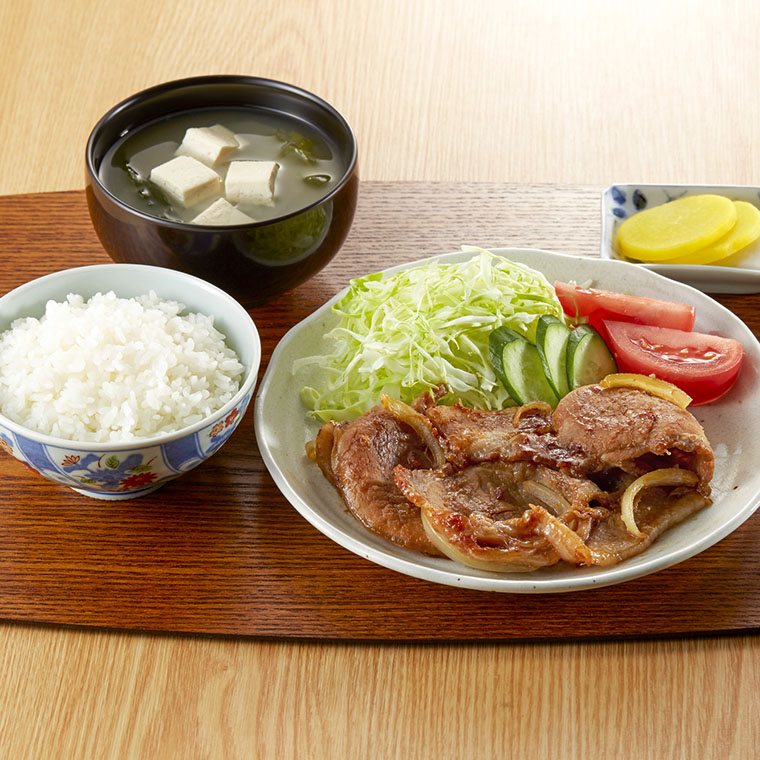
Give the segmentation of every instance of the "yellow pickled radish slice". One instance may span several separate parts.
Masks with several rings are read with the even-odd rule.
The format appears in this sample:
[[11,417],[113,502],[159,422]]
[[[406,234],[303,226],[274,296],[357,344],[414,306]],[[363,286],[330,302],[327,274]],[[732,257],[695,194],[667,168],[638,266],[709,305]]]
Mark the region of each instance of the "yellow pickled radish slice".
[[705,248],[686,256],[667,260],[660,263],[702,265],[718,262],[739,251],[757,240],[760,236],[760,210],[753,204],[741,201],[734,201],[737,213],[737,221],[734,227],[725,235]]
[[682,257],[708,246],[727,234],[737,222],[737,211],[733,201],[723,196],[708,194],[683,197],[640,212],[630,217],[621,224],[618,231],[618,245],[622,254],[630,258],[650,262]]

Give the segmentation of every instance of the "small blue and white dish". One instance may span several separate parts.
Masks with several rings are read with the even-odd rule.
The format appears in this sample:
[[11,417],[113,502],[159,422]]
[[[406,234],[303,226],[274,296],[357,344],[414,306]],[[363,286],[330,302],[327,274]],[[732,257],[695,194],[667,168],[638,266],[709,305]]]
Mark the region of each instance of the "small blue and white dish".
[[214,316],[214,327],[224,335],[226,344],[234,350],[245,369],[238,391],[226,404],[206,418],[175,432],[121,442],[82,442],[58,438],[29,429],[0,413],[0,451],[11,455],[50,481],[67,486],[84,495],[105,500],[129,499],[148,494],[204,462],[227,441],[243,417],[252,396],[257,378],[261,354],[258,331],[248,312],[229,294],[204,280],[172,269],[134,264],[107,264],[66,269],[31,281],[0,297],[0,332],[7,330],[18,317],[41,317],[48,299],[63,302],[70,292],[88,298],[99,292],[113,291],[118,297],[129,298],[141,296],[152,290],[162,299],[182,302],[188,311]]
[[[746,201],[760,207],[760,187],[749,186],[676,184],[672,185],[629,183],[611,185],[602,194],[602,207],[601,257],[625,261],[632,261],[619,253],[616,245],[617,229],[624,220],[640,211],[660,205],[684,196],[702,194],[719,194],[734,200]],[[672,279],[691,285],[705,292],[718,293],[760,293],[760,240],[731,257],[731,265],[682,265],[632,262]]]

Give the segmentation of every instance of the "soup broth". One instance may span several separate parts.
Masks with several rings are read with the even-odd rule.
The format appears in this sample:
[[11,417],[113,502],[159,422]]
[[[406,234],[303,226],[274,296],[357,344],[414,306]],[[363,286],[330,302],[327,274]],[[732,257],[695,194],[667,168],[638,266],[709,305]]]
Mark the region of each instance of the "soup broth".
[[213,166],[220,179],[221,193],[224,198],[224,183],[231,161],[273,161],[277,164],[272,205],[238,202],[235,207],[254,221],[264,221],[295,212],[320,200],[340,181],[345,169],[338,157],[339,153],[325,136],[306,123],[277,112],[240,108],[190,110],[159,122],[153,122],[126,136],[106,152],[99,169],[99,177],[104,186],[124,203],[142,212],[171,221],[189,223],[220,197],[208,199],[187,208],[173,201],[149,178],[153,169],[175,158],[187,129],[220,125],[233,132],[240,146],[231,157]]

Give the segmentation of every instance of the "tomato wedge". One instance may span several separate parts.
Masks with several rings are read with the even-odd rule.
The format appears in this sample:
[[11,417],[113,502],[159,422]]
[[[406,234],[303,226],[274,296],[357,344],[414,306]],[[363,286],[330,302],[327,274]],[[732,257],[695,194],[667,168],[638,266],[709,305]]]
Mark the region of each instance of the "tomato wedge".
[[693,405],[704,404],[715,400],[728,391],[737,377],[742,361],[743,349],[740,343],[733,339],[706,334],[632,323],[607,320],[604,324],[608,346],[614,355],[620,371],[654,376],[675,385],[693,398]]
[[584,317],[605,337],[603,322],[607,320],[631,322],[687,331],[692,330],[695,319],[695,307],[686,304],[589,288],[581,288],[575,285],[557,281],[553,284],[558,297],[566,314],[572,318]]

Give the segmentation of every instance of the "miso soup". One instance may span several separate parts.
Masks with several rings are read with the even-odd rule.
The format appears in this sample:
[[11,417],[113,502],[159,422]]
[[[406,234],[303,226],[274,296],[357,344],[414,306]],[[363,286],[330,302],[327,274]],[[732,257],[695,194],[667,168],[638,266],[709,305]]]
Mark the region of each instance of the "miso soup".
[[[108,190],[124,203],[147,214],[177,222],[191,223],[221,198],[226,202],[224,186],[231,162],[267,161],[275,163],[271,201],[254,203],[234,202],[235,224],[245,220],[241,213],[254,221],[264,221],[295,212],[320,200],[341,180],[346,168],[339,159],[339,152],[326,136],[307,123],[281,113],[242,108],[195,109],[152,123],[129,133],[106,152],[99,170],[99,179]],[[232,154],[210,167],[219,177],[219,192],[186,206],[172,199],[164,189],[150,179],[153,170],[175,158],[188,129],[216,126],[220,125],[234,134],[238,146]]]

